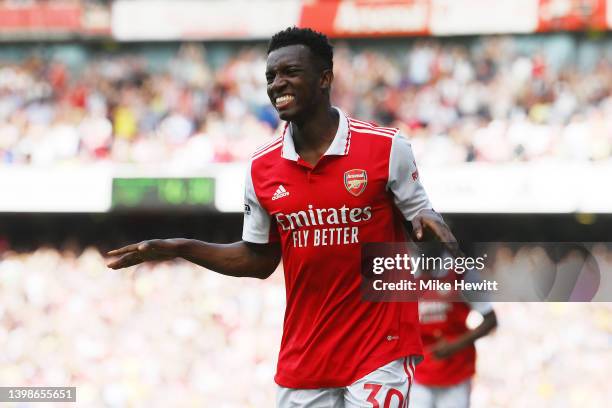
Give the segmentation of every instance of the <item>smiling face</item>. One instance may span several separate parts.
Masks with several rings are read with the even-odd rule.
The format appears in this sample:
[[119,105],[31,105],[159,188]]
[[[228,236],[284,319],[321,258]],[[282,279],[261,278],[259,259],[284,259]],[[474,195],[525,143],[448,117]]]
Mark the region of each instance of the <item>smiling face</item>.
[[329,104],[329,90],[333,76],[330,70],[323,67],[307,46],[301,45],[291,45],[274,50],[268,54],[266,72],[267,84],[267,92],[271,102],[278,112],[281,119],[287,121],[300,121],[309,117],[320,104]]

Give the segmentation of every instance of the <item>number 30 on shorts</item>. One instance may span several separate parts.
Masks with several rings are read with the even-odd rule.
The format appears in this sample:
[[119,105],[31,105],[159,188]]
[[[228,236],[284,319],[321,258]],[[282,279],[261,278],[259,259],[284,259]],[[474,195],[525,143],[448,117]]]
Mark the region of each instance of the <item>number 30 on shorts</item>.
[[[384,399],[384,404],[382,408],[390,408],[391,404],[395,397],[397,397],[398,407],[404,407],[404,396],[401,391],[394,388],[389,388],[386,395]],[[364,384],[364,389],[371,391],[367,398],[367,402],[371,403],[373,408],[381,408],[380,404],[376,398],[380,391],[383,386],[379,384],[369,383]]]

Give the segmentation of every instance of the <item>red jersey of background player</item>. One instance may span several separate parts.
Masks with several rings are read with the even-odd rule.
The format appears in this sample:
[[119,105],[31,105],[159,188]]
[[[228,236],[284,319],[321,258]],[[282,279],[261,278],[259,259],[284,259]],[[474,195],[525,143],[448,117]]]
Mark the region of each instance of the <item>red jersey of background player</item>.
[[429,386],[443,387],[458,384],[470,378],[475,374],[476,364],[476,351],[473,344],[444,359],[437,359],[427,350],[442,339],[450,341],[463,335],[469,330],[466,324],[467,317],[472,309],[479,311],[483,316],[492,311],[491,303],[485,302],[464,303],[460,302],[441,302],[425,301],[419,303],[420,327],[425,353],[425,360],[419,364],[415,377],[417,383]]
[[420,182],[410,145],[395,129],[379,127],[347,117],[341,111],[337,133],[328,150],[314,167],[301,159],[295,151],[290,126],[286,126],[282,135],[257,151],[254,155],[246,178],[243,240],[255,243],[266,243],[281,240],[287,301],[281,346],[275,380],[281,386],[293,388],[317,388],[346,386],[374,370],[400,357],[421,354],[422,349],[418,327],[417,303],[375,303],[362,301],[360,292],[361,244],[367,242],[400,242],[406,240],[402,219],[411,220],[420,210],[432,207]]

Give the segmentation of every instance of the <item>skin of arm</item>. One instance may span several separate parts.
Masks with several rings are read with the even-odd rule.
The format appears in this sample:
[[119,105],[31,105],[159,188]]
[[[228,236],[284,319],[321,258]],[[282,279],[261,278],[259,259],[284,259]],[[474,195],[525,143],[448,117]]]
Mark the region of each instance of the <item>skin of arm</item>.
[[441,340],[431,347],[430,351],[437,359],[444,359],[449,357],[461,350],[474,344],[476,340],[489,334],[497,325],[497,318],[495,313],[493,310],[483,316],[483,320],[480,325],[473,329],[468,331],[461,336],[452,340],[452,341]]
[[279,264],[281,257],[281,251],[279,243],[257,244],[241,241],[229,244],[219,244],[209,243],[197,240],[177,238],[175,239],[160,239],[143,241],[139,243],[129,245],[109,252],[108,256],[120,257],[110,262],[107,266],[113,269],[121,269],[148,261],[157,261],[170,260],[176,258],[182,258],[216,272],[227,276],[242,277],[250,277],[264,279],[270,276]]

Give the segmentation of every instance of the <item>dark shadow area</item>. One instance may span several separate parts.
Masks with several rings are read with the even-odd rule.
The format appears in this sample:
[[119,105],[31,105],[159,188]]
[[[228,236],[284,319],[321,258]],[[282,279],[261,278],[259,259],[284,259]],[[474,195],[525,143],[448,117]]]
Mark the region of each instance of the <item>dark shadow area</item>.
[[[61,247],[68,245],[86,246],[93,245],[105,250],[133,242],[155,238],[185,237],[217,242],[231,242],[240,239],[242,228],[242,214],[184,213],[176,214],[160,213],[141,213],[137,214],[121,213],[99,214],[35,214],[5,213],[0,215],[0,248],[9,248],[21,251],[33,250],[42,245]],[[612,215],[589,216],[586,224],[583,218],[570,214],[553,215],[531,214],[445,214],[445,218],[459,241],[464,243],[497,241],[508,242],[551,242],[610,241],[610,226],[612,222]]]

